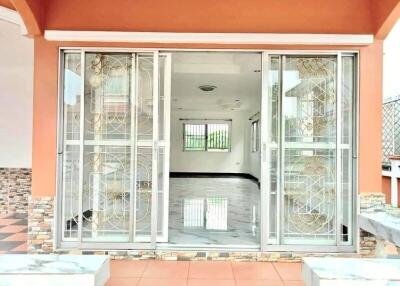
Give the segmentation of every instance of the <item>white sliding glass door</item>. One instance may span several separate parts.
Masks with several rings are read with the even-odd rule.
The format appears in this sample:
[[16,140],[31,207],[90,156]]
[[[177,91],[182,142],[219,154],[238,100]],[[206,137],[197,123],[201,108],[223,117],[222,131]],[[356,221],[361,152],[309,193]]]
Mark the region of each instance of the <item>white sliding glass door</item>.
[[59,240],[61,244],[91,247],[106,243],[109,248],[124,247],[154,248],[157,241],[167,236],[164,217],[168,217],[164,204],[168,191],[168,166],[165,159],[169,151],[169,140],[165,140],[169,122],[169,94],[164,82],[159,82],[160,74],[164,77],[169,74],[167,56],[159,57],[158,52],[132,53],[118,52],[64,51],[62,55],[61,73],[62,77],[59,136],[59,204],[61,208],[59,215]]
[[267,236],[266,244],[288,245],[327,246],[341,246],[352,245],[353,222],[353,173],[356,155],[354,134],[355,118],[356,55],[338,53],[322,55],[264,55],[264,65],[267,69],[264,74],[263,123],[264,128],[263,145],[263,190],[265,191],[268,211],[265,211]]

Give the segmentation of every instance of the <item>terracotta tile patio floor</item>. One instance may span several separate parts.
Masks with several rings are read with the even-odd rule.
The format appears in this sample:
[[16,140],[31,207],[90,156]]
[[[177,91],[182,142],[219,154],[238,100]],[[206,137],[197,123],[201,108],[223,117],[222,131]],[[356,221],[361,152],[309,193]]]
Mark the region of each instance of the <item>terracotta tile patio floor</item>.
[[195,261],[191,262],[185,261],[143,261],[113,260],[111,263],[111,278],[106,286],[195,286],[299,286],[303,286],[301,279],[301,263],[281,263],[259,262],[226,262],[204,261]]
[[19,214],[11,215],[6,215],[0,216],[0,254],[11,253],[9,254],[26,253],[27,249],[27,220],[25,216]]
[[[243,262],[201,261],[167,261],[145,260],[140,261],[120,260],[111,260],[111,278],[106,286],[204,286],[305,286],[301,281],[301,263]],[[9,253],[26,253],[27,229],[27,221],[24,217],[13,215],[0,216],[0,254]]]

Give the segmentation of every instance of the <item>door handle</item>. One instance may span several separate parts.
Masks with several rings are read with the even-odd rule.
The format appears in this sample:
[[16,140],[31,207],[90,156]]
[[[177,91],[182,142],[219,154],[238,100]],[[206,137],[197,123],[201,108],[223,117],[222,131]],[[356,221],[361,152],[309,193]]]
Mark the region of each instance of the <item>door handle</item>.
[[266,145],[265,141],[262,145],[262,160],[265,164],[266,160],[267,144]]

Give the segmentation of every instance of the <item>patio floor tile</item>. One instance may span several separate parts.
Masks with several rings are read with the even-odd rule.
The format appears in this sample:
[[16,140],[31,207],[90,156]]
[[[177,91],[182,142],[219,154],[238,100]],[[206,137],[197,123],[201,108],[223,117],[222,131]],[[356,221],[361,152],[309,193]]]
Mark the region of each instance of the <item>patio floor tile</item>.
[[300,281],[302,280],[301,269],[301,263],[291,263],[277,262],[272,264],[274,265],[274,266],[280,276],[282,280],[286,281],[289,280]]
[[232,262],[233,273],[236,280],[252,280],[256,279],[273,280],[281,280],[281,279],[272,263],[267,262],[263,263],[253,262]]
[[19,222],[21,220],[16,219],[4,218],[0,218],[0,226],[5,226]]
[[[12,254],[13,253],[17,252],[22,253],[27,252],[27,244],[26,242],[22,244],[21,244],[14,248],[10,250]],[[20,241],[19,243],[21,243]]]
[[166,278],[185,279],[188,277],[189,261],[150,261],[147,266],[143,274],[143,278]]
[[235,286],[235,280],[231,279],[189,279],[188,282],[188,286]]
[[7,226],[0,228],[0,233],[15,233],[22,232],[27,230],[27,226],[25,225],[7,225]]
[[131,278],[133,277],[127,278],[111,278],[106,284],[106,286],[137,286],[139,282],[140,278]]
[[13,234],[7,233],[0,233],[0,241],[4,240],[10,236],[14,235]]
[[200,279],[234,279],[231,262],[202,261],[194,261],[190,263],[189,278]]
[[10,251],[21,245],[21,242],[9,241],[0,241],[0,250],[3,251]]
[[2,240],[4,241],[27,241],[27,233],[15,233],[11,235],[10,235],[7,237]]
[[110,267],[111,272],[111,276],[115,278],[128,277],[133,277],[137,278],[142,276],[145,269],[149,261],[145,260],[134,261],[126,260],[111,260]]
[[285,286],[285,284],[280,280],[236,280],[236,286]]
[[305,284],[301,281],[284,281],[284,285],[287,286],[305,286]]
[[169,278],[165,279],[157,278],[143,278],[139,280],[138,286],[186,286],[187,284],[187,279],[181,279]]

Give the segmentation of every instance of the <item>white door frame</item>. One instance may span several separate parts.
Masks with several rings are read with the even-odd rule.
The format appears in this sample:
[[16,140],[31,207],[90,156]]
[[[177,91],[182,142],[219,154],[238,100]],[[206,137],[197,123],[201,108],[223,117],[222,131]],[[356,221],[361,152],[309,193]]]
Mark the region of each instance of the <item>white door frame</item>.
[[[77,243],[70,241],[61,241],[62,234],[61,223],[62,216],[59,210],[62,203],[62,142],[63,121],[62,117],[63,113],[62,80],[62,54],[65,52],[85,53],[86,52],[119,52],[138,53],[149,52],[153,53],[155,62],[154,71],[154,76],[153,80],[154,88],[153,95],[157,95],[158,101],[158,90],[159,86],[158,77],[158,55],[167,56],[167,61],[171,66],[171,54],[166,52],[181,51],[179,52],[200,51],[231,52],[259,52],[262,56],[262,93],[261,126],[268,126],[267,109],[266,100],[268,96],[268,55],[289,55],[293,54],[302,55],[336,55],[339,53],[352,53],[358,56],[358,50],[273,50],[251,49],[180,49],[162,48],[158,49],[142,48],[133,49],[129,48],[79,47],[60,47],[59,80],[59,108],[58,130],[57,181],[56,210],[58,219],[55,220],[55,239],[57,247],[70,248],[115,249],[157,249],[157,240],[165,241],[169,236],[157,238],[157,216],[152,217],[152,236],[151,243]],[[261,130],[261,142],[260,146],[261,164],[261,219],[260,251],[312,251],[353,252],[356,248],[357,243],[355,235],[353,238],[353,246],[348,246],[327,247],[325,246],[290,246],[274,245],[268,244],[268,231],[269,225],[268,218],[269,182],[265,179],[269,161],[266,142],[268,133]],[[165,173],[165,187],[169,187],[169,167],[169,152],[170,120],[167,120],[165,127],[165,152],[166,156],[164,169]],[[356,221],[357,207],[358,179],[357,168],[354,172],[353,206],[353,234],[357,233],[357,219]],[[358,135],[358,104],[359,98],[358,62],[357,60],[356,74],[356,100],[355,113],[356,123],[353,131]],[[163,224],[164,230],[168,231],[168,217],[169,189],[165,194],[164,200],[165,212]],[[167,85],[164,85],[164,92],[169,92],[169,96],[168,101],[169,107],[164,110],[170,119],[170,78]],[[358,157],[358,141],[356,137],[354,148],[354,165],[357,165]],[[155,148],[160,143],[153,139],[153,159],[153,167],[156,165]],[[153,181],[157,174],[153,168]],[[154,189],[157,185],[153,182],[153,196],[155,193]],[[153,202],[153,207],[157,207],[157,202]],[[171,70],[169,70],[169,79],[171,76]],[[216,248],[211,245],[211,249]]]

